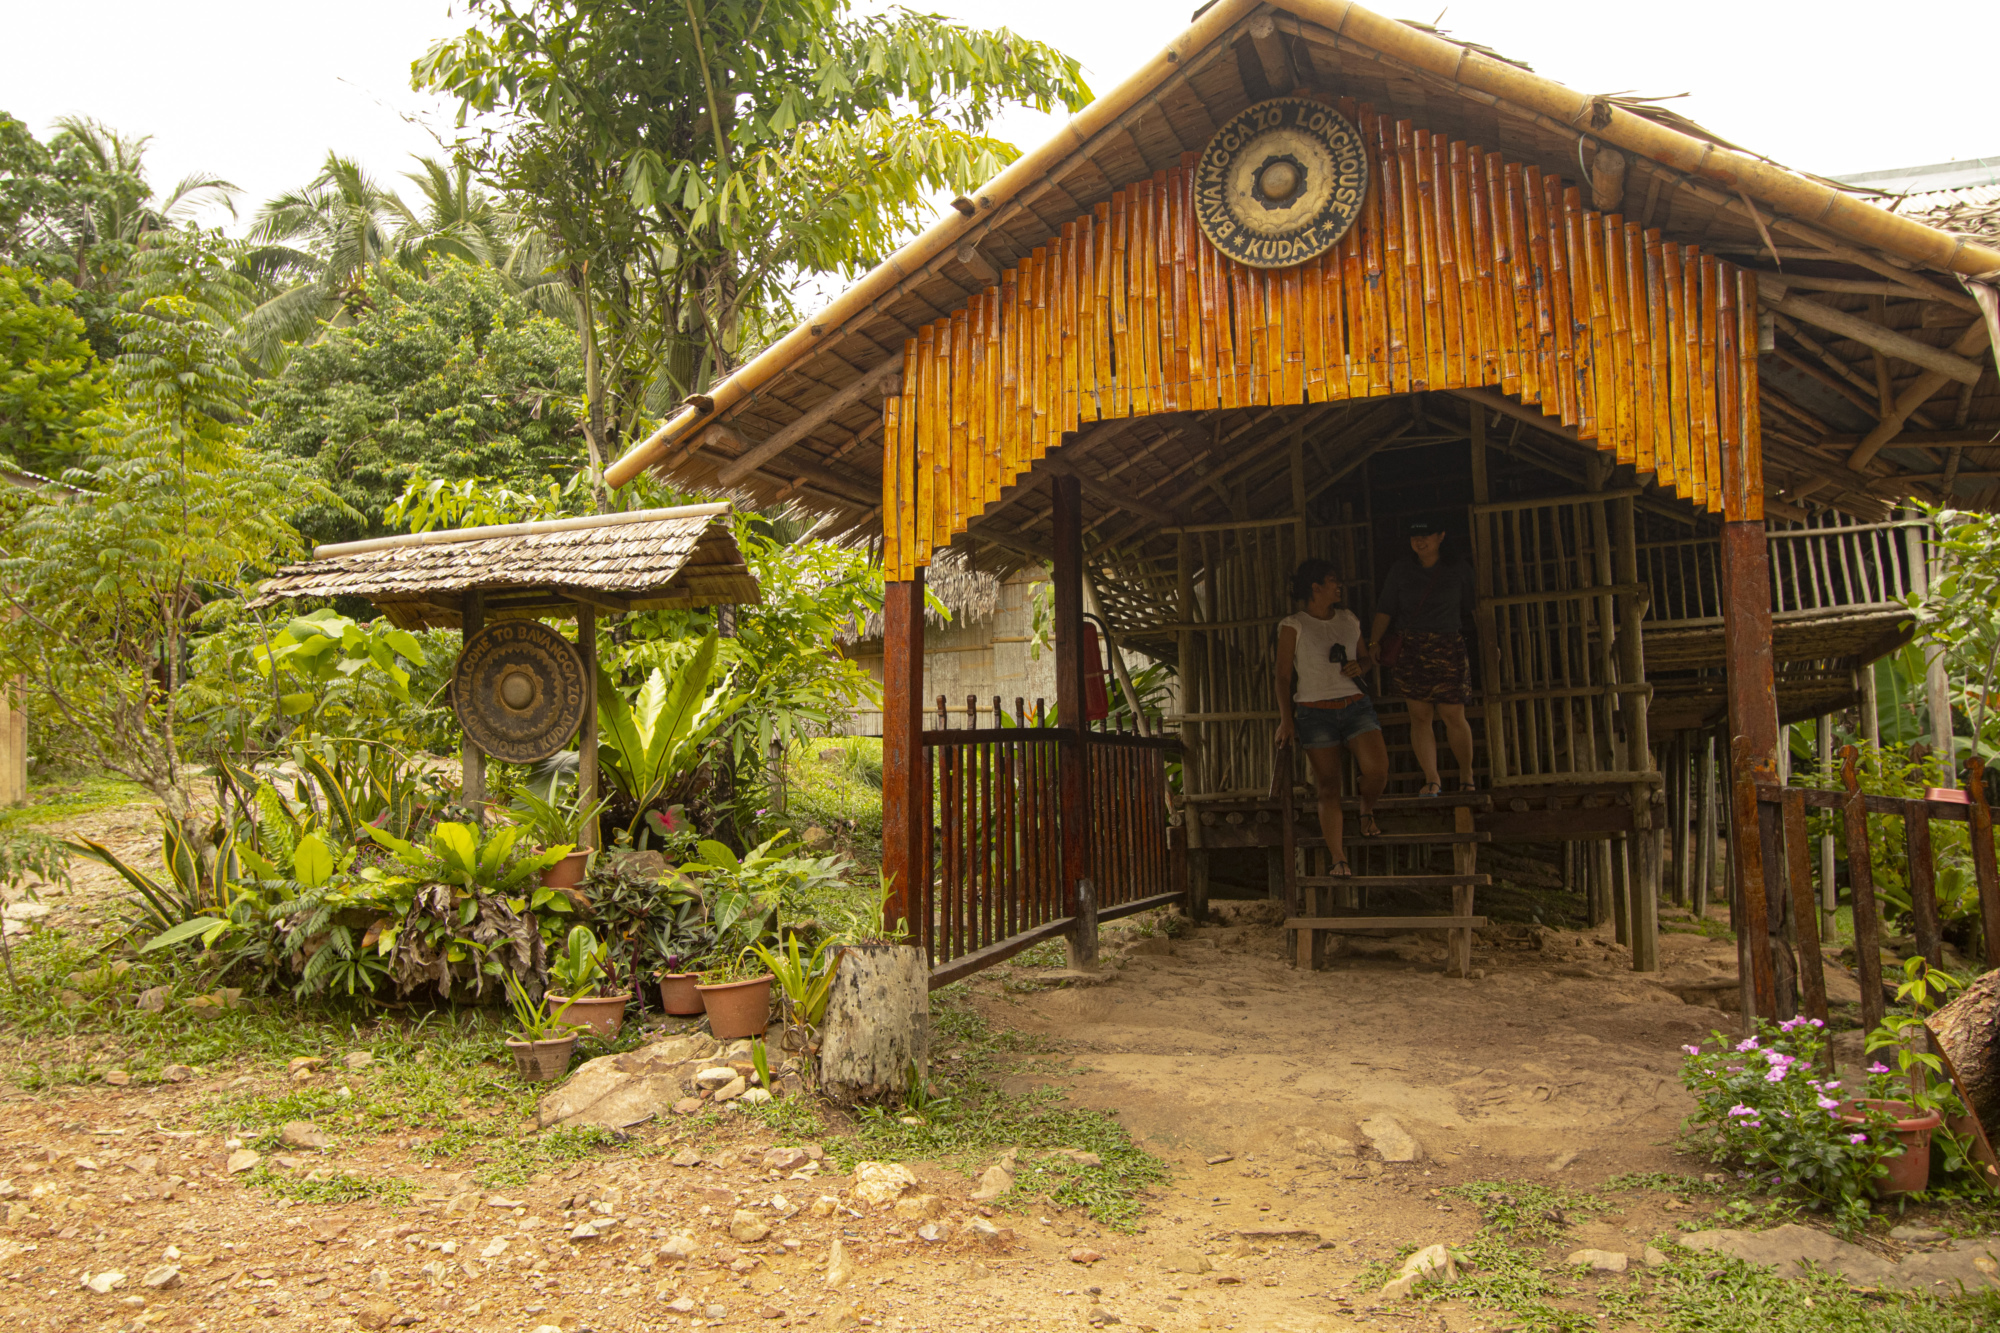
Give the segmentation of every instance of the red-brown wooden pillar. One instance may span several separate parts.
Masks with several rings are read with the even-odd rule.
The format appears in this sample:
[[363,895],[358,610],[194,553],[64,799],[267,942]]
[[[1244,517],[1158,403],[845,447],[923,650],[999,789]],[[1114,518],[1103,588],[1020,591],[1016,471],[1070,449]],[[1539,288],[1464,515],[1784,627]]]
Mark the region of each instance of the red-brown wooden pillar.
[[[1731,736],[1732,791],[1745,792],[1744,779],[1774,783],[1779,729],[1773,663],[1769,565],[1765,526],[1761,521],[1724,522],[1720,550],[1729,729]],[[1758,801],[1731,801],[1730,852],[1734,883],[1733,902],[1741,975],[1752,978],[1752,997],[1757,1015],[1777,1018],[1779,1003],[1771,950],[1773,910],[1782,917],[1783,894],[1769,893],[1765,873],[1778,874],[1778,860],[1766,856]]]
[[1069,736],[1058,745],[1058,780],[1060,811],[1062,884],[1066,914],[1078,919],[1069,941],[1070,962],[1079,968],[1095,965],[1097,948],[1094,889],[1091,883],[1089,836],[1090,816],[1087,774],[1088,754],[1084,738],[1088,725],[1084,677],[1082,574],[1082,517],[1080,483],[1074,476],[1055,476],[1050,479],[1053,501],[1052,605],[1054,624],[1056,689],[1059,724]]
[[917,566],[910,580],[886,582],[884,611],[883,740],[883,871],[890,887],[885,919],[891,929],[899,919],[908,922],[909,941],[926,947],[931,943],[923,910],[928,894],[929,869],[925,854],[926,834],[930,816],[929,786],[923,742],[923,696],[925,640],[923,568]]

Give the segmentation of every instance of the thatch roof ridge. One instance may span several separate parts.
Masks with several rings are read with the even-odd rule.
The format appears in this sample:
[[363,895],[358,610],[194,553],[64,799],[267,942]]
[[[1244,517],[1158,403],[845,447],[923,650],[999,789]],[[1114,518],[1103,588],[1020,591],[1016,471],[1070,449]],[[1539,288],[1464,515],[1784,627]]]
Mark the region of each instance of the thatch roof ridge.
[[[978,624],[992,618],[999,609],[1002,580],[996,574],[970,567],[961,553],[948,550],[941,552],[925,572],[925,586],[949,612],[949,620],[927,603],[925,610],[927,624],[934,629]],[[882,639],[885,628],[882,612],[877,611],[835,637],[844,645]]]
[[453,530],[318,548],[320,558],[284,567],[261,587],[252,607],[298,598],[364,597],[378,605],[396,623],[409,627],[456,624],[463,593],[475,589],[507,600],[488,602],[500,612],[562,612],[580,601],[607,608],[650,609],[754,601],[760,596],[728,525],[729,504],[711,504],[571,520]]

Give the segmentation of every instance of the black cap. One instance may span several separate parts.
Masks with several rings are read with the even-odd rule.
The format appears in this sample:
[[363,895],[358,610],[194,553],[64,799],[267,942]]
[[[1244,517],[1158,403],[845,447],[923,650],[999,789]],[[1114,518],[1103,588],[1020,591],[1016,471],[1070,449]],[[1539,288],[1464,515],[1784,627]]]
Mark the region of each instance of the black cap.
[[1428,518],[1412,520],[1408,526],[1408,535],[1412,537],[1423,537],[1447,532],[1447,526],[1443,521]]

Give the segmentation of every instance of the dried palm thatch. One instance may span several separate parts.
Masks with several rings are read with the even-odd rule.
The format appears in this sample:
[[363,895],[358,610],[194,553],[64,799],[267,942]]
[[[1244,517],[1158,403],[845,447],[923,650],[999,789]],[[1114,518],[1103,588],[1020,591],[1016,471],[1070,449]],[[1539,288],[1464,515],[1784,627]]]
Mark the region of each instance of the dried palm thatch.
[[[940,554],[926,571],[925,586],[950,613],[949,622],[934,606],[926,605],[926,621],[933,628],[977,624],[991,617],[999,608],[1001,581],[996,575],[969,567],[960,552],[948,551]],[[851,628],[836,636],[843,645],[882,639],[885,621],[878,610],[860,622],[858,630]]]
[[313,561],[284,567],[262,587],[253,607],[302,598],[364,597],[401,628],[459,627],[463,594],[473,589],[483,592],[486,620],[573,615],[579,603],[607,611],[649,610],[759,601],[760,591],[735,543],[727,520],[731,505],[715,503],[582,518],[424,533],[315,548]]
[[1989,240],[2000,238],[2000,185],[1984,185],[1907,196],[1897,202],[1894,211],[1950,233]]

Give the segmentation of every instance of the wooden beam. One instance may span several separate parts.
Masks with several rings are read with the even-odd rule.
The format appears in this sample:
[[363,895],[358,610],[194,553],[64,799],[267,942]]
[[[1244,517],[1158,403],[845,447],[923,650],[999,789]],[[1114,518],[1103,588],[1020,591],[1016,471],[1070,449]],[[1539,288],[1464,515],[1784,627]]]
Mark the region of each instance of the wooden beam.
[[1179,516],[1171,510],[1148,502],[1126,491],[1094,479],[1070,462],[1054,457],[1045,457],[1037,466],[1037,470],[1060,476],[1075,478],[1083,491],[1106,503],[1147,519],[1161,526],[1172,526],[1180,521]]
[[565,587],[558,590],[559,597],[593,610],[602,610],[615,614],[622,614],[632,610],[631,598],[595,590]]
[[984,256],[980,254],[976,240],[968,240],[957,247],[955,257],[960,265],[967,269],[976,281],[989,286],[997,284],[1000,280],[1000,271]]
[[902,364],[901,357],[893,357],[811,409],[797,420],[781,429],[737,458],[717,475],[723,485],[734,485],[762,465],[804,438],[842,412],[874,395],[887,392],[889,383],[900,375]]
[[910,581],[891,581],[885,585],[883,707],[883,870],[888,898],[883,917],[891,930],[899,920],[914,926],[912,942],[923,946],[930,941],[926,915],[930,888],[930,870],[924,851],[931,820],[930,786],[922,740],[925,620],[924,572],[919,565]]
[[[592,606],[585,604],[577,614],[577,642],[583,675],[584,708],[579,730],[578,805],[586,808],[597,800],[599,786],[598,725],[597,709],[598,663],[596,648],[596,613]],[[582,850],[596,851],[600,844],[599,819],[593,814],[580,829],[577,847]]]
[[[469,732],[462,732],[461,760],[462,788],[460,804],[472,812],[475,819],[483,823],[483,808],[485,800],[485,756]],[[485,604],[484,593],[478,589],[468,589],[461,596],[461,657],[467,644],[484,628]],[[459,707],[471,708],[471,701],[455,701]]]
[[1774,300],[1767,294],[1775,284],[1760,281],[1760,299],[1772,309],[1796,319],[1845,337],[1919,367],[1939,373],[1948,379],[1975,384],[1983,373],[1983,367],[1961,355],[1934,347],[1843,311],[1798,296],[1780,295]]
[[[1941,389],[1950,378],[1957,378],[1966,383],[1976,383],[1981,366],[1968,361],[1975,371],[1973,380],[1947,376],[1934,369],[1923,372],[1896,398],[1890,410],[1849,456],[1848,466],[1857,470],[1866,466],[1882,448],[1897,437],[1904,422],[1920,407]],[[1961,355],[1975,354],[1986,346],[1989,336],[1986,321],[1982,318],[1965,330],[1952,345],[1950,352]]]

